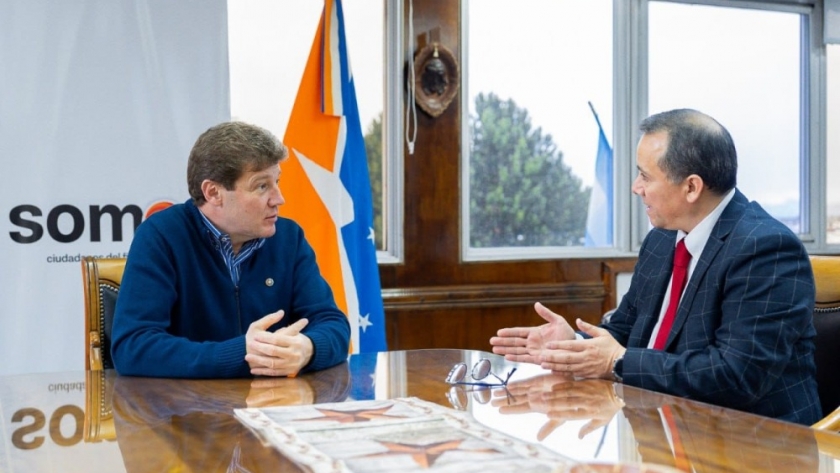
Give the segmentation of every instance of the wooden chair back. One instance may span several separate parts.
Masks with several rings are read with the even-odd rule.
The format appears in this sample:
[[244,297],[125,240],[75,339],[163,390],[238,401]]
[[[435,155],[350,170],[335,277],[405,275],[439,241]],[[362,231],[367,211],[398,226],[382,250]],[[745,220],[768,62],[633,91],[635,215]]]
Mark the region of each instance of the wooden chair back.
[[122,279],[126,258],[98,258],[87,256],[82,259],[82,276],[84,288],[85,328],[85,370],[100,370],[114,368],[110,353],[111,327],[118,293]]
[[819,395],[825,417],[812,427],[822,430],[840,431],[840,372],[836,364],[840,356],[840,256],[811,256],[811,262],[814,274],[816,289],[815,307],[813,316],[817,335],[815,340],[816,348],[815,354]]

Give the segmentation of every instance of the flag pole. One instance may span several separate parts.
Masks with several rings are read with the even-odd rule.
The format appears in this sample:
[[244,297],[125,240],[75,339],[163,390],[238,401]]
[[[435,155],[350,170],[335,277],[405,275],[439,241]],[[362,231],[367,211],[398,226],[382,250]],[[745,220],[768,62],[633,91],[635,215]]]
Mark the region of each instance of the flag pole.
[[591,101],[587,101],[587,102],[592,113],[593,114],[599,129],[602,129],[598,114],[597,114]]

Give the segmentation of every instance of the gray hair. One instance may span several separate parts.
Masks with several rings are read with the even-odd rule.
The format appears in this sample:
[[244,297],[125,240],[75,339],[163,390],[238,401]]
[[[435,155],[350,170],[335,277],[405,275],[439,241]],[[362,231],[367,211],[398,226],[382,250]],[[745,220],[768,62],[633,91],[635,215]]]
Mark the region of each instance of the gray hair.
[[678,182],[693,174],[699,175],[708,189],[717,194],[722,195],[736,186],[737,164],[737,155],[734,143],[728,131],[713,118],[698,111],[690,109],[678,109],[652,115],[641,122],[639,129],[644,134],[666,131],[668,138],[667,152],[660,158],[658,165],[672,182]]

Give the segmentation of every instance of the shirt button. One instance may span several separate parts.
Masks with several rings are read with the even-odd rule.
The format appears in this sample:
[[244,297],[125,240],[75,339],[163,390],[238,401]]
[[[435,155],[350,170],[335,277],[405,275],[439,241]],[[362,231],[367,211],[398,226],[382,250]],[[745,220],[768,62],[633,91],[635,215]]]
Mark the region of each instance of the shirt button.
[[271,287],[274,285],[274,280],[271,278],[267,278],[265,281],[266,286]]

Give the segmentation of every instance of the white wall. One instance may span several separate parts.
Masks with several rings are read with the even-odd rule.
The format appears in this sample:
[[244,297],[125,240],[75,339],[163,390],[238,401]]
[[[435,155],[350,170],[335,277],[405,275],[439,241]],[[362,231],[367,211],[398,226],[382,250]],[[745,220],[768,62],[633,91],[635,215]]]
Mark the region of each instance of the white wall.
[[[91,207],[114,205],[121,209],[132,206],[142,212],[158,201],[183,201],[187,199],[185,170],[188,153],[198,134],[213,124],[229,119],[226,0],[181,1],[159,0],[73,0],[7,0],[0,4],[0,158],[2,162],[0,193],[0,355],[0,375],[79,369],[84,367],[83,299],[80,259],[81,255],[123,255],[128,249],[134,226],[130,217],[123,218],[122,235],[115,235],[107,216],[98,225],[91,217]],[[95,242],[96,229],[101,229],[101,238]]]

